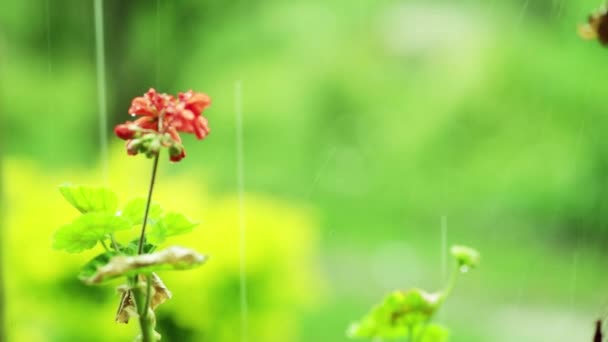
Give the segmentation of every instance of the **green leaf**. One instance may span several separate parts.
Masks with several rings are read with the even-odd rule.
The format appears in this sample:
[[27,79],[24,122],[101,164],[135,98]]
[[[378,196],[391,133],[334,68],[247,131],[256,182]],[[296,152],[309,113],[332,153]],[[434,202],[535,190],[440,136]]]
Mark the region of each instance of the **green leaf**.
[[431,294],[419,289],[411,289],[407,291],[396,291],[391,293],[384,299],[382,303],[373,308],[371,312],[358,322],[351,325],[347,333],[351,337],[374,338],[392,339],[405,337],[408,335],[410,326],[414,331],[420,325],[428,321],[436,311],[440,304],[440,296],[437,294]]
[[99,240],[105,239],[108,235],[116,231],[128,229],[133,226],[128,221],[111,213],[99,212],[90,213],[84,214],[75,220],[70,224],[62,227],[55,233],[53,247],[62,250],[73,253],[77,253],[87,249],[93,248]]
[[119,254],[118,252],[112,251],[108,251],[98,255],[86,263],[81,269],[78,276],[81,279],[86,279],[94,275],[98,268],[105,265],[109,262],[111,258]]
[[183,215],[178,213],[168,213],[159,220],[153,223],[147,233],[146,237],[149,242],[153,244],[159,244],[165,241],[168,237],[188,233],[192,231],[192,229],[199,223],[191,221]]
[[78,253],[94,247],[99,239],[92,239],[88,236],[83,234],[81,227],[70,224],[60,228],[54,235],[53,248],[71,253]]
[[115,212],[117,208],[117,195],[109,189],[101,187],[81,186],[67,184],[59,187],[59,190],[63,196],[68,202],[82,213],[97,212]]
[[[123,246],[121,246],[121,250],[124,254],[131,255],[137,255],[138,253],[139,242],[139,238],[136,239],[131,241],[127,244]],[[153,251],[156,247],[157,246],[149,243],[144,243],[143,252],[145,253],[149,253]]]
[[206,261],[206,257],[192,250],[181,247],[173,246],[161,251],[149,254],[145,254],[134,256],[123,256],[121,255],[112,257],[106,265],[97,268],[94,274],[82,281],[88,284],[99,284],[118,277],[127,276],[133,276],[139,274],[150,274],[154,272],[166,270],[184,270],[193,268],[202,264]]
[[[121,213],[121,218],[122,217],[130,221],[134,225],[138,225],[143,223],[143,219],[145,212],[146,203],[147,203],[146,199],[140,198],[129,201],[124,208]],[[162,210],[159,204],[152,203],[150,207],[149,215],[148,216],[150,221],[154,222],[158,220],[162,214]]]
[[449,339],[449,330],[441,325],[437,324],[429,324],[421,328],[420,332],[424,335],[421,335],[421,342],[447,342]]
[[450,251],[453,256],[456,260],[460,271],[464,273],[471,269],[475,268],[479,265],[480,261],[480,256],[479,252],[472,248],[464,246],[455,245],[451,247]]

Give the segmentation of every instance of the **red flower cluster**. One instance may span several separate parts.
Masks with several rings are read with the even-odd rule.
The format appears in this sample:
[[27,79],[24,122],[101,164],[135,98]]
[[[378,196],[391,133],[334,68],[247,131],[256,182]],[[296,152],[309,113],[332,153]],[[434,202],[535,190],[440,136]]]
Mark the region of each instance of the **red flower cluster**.
[[134,98],[128,113],[134,116],[141,116],[136,120],[115,126],[115,134],[120,138],[127,141],[127,151],[131,156],[140,153],[144,153],[148,156],[153,156],[157,154],[161,147],[168,147],[171,161],[177,162],[185,157],[185,150],[182,144],[179,132],[188,133],[194,133],[198,139],[204,139],[210,132],[208,121],[201,113],[212,103],[208,95],[191,91],[178,94],[177,98],[163,93],[157,93],[155,89],[151,89],[143,96]]

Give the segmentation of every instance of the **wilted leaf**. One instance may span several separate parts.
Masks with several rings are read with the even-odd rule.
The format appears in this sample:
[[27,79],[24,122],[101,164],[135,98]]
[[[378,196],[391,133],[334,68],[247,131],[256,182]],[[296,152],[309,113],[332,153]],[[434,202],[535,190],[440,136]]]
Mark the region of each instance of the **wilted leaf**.
[[110,234],[116,231],[128,229],[132,226],[130,223],[122,218],[106,212],[91,212],[83,215],[79,217],[70,224],[62,227],[55,233],[53,247],[56,249],[61,249],[73,253],[92,248],[96,245],[97,241],[104,239]]
[[[115,319],[117,323],[128,323],[129,318],[137,314],[137,311],[131,290],[125,285],[123,285],[118,288],[119,293],[121,293],[121,301]],[[155,310],[160,305],[172,297],[172,295],[160,278],[156,273],[151,273],[152,289],[150,304],[150,309]],[[140,280],[145,280],[145,276],[140,276]]]
[[385,299],[360,321],[351,325],[347,333],[351,337],[374,338],[380,338],[389,339],[406,337],[409,332],[408,327],[410,326],[414,329],[419,325],[427,321],[436,311],[440,303],[440,296],[437,294],[431,294],[419,289],[413,289],[406,291],[396,291],[388,295]]
[[151,297],[150,307],[154,310],[160,305],[172,297],[172,293],[168,289],[161,279],[156,273],[152,273],[151,275],[153,294],[152,299]]
[[[146,203],[146,199],[139,198],[130,201],[124,208],[121,213],[121,218],[122,217],[128,220],[134,225],[142,224],[145,211]],[[155,221],[159,219],[162,213],[162,210],[159,204],[152,203],[150,207],[149,215],[148,216],[151,221]]]
[[115,212],[117,208],[117,195],[110,189],[101,187],[81,186],[67,184],[59,187],[59,190],[64,197],[68,202],[82,213],[96,212],[100,212],[104,211],[109,212]]
[[127,285],[122,285],[117,288],[117,291],[121,294],[121,298],[115,319],[116,323],[122,323],[127,324],[130,318],[137,316],[137,311],[133,297],[132,293]]
[[168,213],[159,220],[153,223],[147,233],[146,237],[148,241],[154,244],[159,244],[165,241],[168,237],[182,234],[190,232],[198,223],[191,221],[184,215],[177,213]]
[[480,260],[480,256],[479,252],[472,248],[464,246],[455,245],[451,247],[451,253],[457,261],[459,269],[465,272],[472,268],[476,268],[479,264]]
[[136,274],[141,274],[150,273],[163,270],[181,270],[193,268],[203,263],[206,258],[192,250],[186,248],[174,246],[158,252],[133,256],[116,256],[110,259],[109,263],[103,266],[98,268],[96,273],[84,281],[89,284],[97,284],[121,276],[132,276]]

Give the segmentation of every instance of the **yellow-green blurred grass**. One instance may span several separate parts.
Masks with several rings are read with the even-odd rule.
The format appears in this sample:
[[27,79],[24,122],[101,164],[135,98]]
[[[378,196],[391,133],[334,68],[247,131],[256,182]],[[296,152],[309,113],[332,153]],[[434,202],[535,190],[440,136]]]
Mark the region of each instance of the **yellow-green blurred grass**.
[[[76,280],[77,271],[82,264],[102,250],[100,246],[80,256],[51,249],[52,234],[60,226],[77,217],[78,213],[65,202],[57,190],[57,185],[67,181],[79,184],[103,184],[102,170],[71,170],[49,173],[42,165],[22,160],[6,160],[4,174],[6,187],[7,223],[4,244],[6,258],[8,335],[10,341],[130,341],[136,333],[136,321],[127,327],[113,323],[118,297],[112,294],[115,284],[90,290]],[[192,233],[167,242],[190,247],[210,256],[209,262],[201,268],[191,271],[160,274],[175,297],[159,308],[160,331],[169,338],[198,341],[236,341],[240,335],[239,262],[240,258],[239,231],[239,203],[237,194],[220,195],[209,193],[202,168],[189,167],[197,172],[175,173],[183,165],[162,163],[154,199],[166,209],[179,211],[202,223]],[[247,235],[246,262],[249,296],[249,333],[252,341],[297,341],[299,313],[318,303],[323,287],[316,260],[318,239],[316,218],[313,210],[258,194],[246,193],[245,210]],[[134,197],[145,197],[152,162],[142,157],[127,157],[122,150],[114,149],[109,166],[109,184],[119,195],[121,204]],[[137,228],[127,234],[137,236]],[[162,331],[166,325],[171,331]]]

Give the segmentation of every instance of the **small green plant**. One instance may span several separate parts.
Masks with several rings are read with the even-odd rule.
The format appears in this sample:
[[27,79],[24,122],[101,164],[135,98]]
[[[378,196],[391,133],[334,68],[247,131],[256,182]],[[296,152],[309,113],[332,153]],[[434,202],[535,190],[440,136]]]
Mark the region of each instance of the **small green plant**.
[[[200,266],[207,258],[190,249],[174,246],[157,250],[168,238],[190,232],[197,224],[181,213],[164,211],[159,204],[151,202],[157,172],[159,157],[163,148],[167,148],[171,162],[177,162],[185,158],[185,150],[178,132],[193,133],[201,140],[209,133],[208,120],[200,114],[211,104],[207,95],[190,91],[179,94],[177,98],[166,94],[159,94],[153,88],[143,96],[134,98],[129,112],[133,116],[140,116],[137,120],[116,126],[115,132],[118,137],[127,141],[127,151],[129,155],[143,154],[154,160],[147,199],[137,198],[128,202],[119,210],[117,195],[108,188],[88,186],[62,185],[59,189],[64,198],[81,214],[70,223],[59,228],[54,234],[53,248],[72,253],[78,253],[100,246],[104,250],[85,264],[78,277],[87,285],[103,284],[113,279],[123,279],[124,283],[118,287],[121,297],[115,320],[120,323],[128,323],[130,318],[138,318],[141,332],[136,341],[150,342],[160,340],[160,335],[155,330],[155,309],[172,296],[156,272],[171,270],[183,270]],[[141,226],[141,230],[131,236],[127,233],[135,226]],[[129,237],[124,241],[119,241],[118,234]]]
[[439,292],[431,293],[415,288],[391,292],[363,318],[349,327],[347,335],[352,338],[366,338],[374,341],[393,340],[399,340],[411,342],[446,342],[450,336],[447,328],[432,322],[433,318],[453,289],[459,274],[463,274],[479,266],[480,256],[476,250],[463,246],[452,246],[450,251],[455,260],[455,267],[445,288]]

